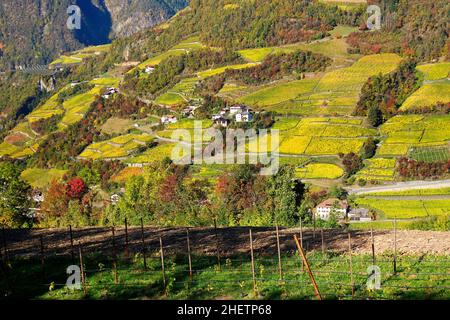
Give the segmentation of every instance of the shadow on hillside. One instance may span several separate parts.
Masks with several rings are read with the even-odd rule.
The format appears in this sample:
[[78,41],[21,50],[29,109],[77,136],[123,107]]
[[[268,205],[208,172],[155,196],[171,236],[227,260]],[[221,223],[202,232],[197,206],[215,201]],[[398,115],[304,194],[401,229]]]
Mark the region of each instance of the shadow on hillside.
[[77,0],[76,3],[80,8],[82,17],[81,29],[74,32],[76,39],[85,45],[88,46],[105,44],[110,42],[110,34],[112,30],[112,18],[103,0],[97,1],[97,5],[93,5],[93,1]]

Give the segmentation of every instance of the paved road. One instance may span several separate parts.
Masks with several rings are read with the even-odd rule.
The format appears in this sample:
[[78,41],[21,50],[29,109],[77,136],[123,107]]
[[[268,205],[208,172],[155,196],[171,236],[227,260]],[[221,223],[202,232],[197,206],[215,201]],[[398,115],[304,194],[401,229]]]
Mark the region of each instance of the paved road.
[[359,195],[362,194],[367,194],[379,192],[401,191],[414,190],[426,188],[431,189],[445,188],[450,187],[450,180],[440,180],[438,181],[416,181],[402,182],[391,185],[365,188],[346,188],[350,195],[351,194]]

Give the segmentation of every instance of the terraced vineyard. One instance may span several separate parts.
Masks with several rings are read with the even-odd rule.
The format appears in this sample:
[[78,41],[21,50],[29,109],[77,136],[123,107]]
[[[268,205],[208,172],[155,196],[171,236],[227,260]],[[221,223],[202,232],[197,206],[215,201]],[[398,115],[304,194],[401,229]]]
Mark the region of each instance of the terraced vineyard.
[[417,161],[431,162],[435,162],[446,161],[450,160],[450,148],[446,146],[441,147],[414,147],[410,149],[409,157]]
[[357,122],[361,123],[361,119],[329,118],[302,118],[296,126],[281,132],[281,142],[279,150],[281,154],[330,155],[336,155],[340,153],[348,153],[353,152],[358,153],[364,144],[367,138],[376,134],[376,130],[365,128]]
[[311,163],[302,168],[296,169],[296,177],[302,179],[330,179],[332,180],[340,178],[344,175],[344,170],[338,166],[333,164]]
[[439,63],[422,65],[418,66],[417,69],[418,70],[424,74],[426,82],[427,81],[431,81],[444,79],[448,77],[449,77],[450,69],[450,62],[442,62],[444,63]]
[[387,137],[376,154],[381,157],[406,156],[411,148],[430,147],[445,147],[450,139],[450,129],[448,125],[450,119],[450,115],[435,115],[431,116],[413,115],[399,115],[391,119],[381,126],[380,132]]
[[369,77],[380,73],[384,74],[392,71],[397,67],[401,60],[400,56],[393,54],[382,54],[378,55],[365,56],[350,67],[338,69],[324,74],[323,76],[312,79],[307,79],[286,83],[276,84],[270,87],[246,95],[238,99],[239,102],[258,108],[262,108],[282,114],[286,113],[300,115],[349,115],[353,110],[359,98],[359,94],[362,87]]
[[61,104],[59,101],[59,95],[71,88],[70,84],[64,87],[45,102],[34,110],[10,132],[10,134],[0,146],[0,156],[9,156],[16,159],[25,158],[33,154],[39,147],[39,145],[47,138],[44,136],[40,136],[32,130],[30,124],[59,115],[63,117],[58,124],[58,130],[63,130],[83,119],[94,101],[104,88],[109,87],[118,87],[120,79],[116,78],[95,78],[88,83],[95,86],[87,92],[81,93],[70,97]]
[[382,199],[378,198],[365,197],[356,199],[356,201],[359,205],[368,207],[373,209],[380,213],[389,219],[395,218],[403,219],[445,215],[450,214],[450,200],[397,200],[399,199],[391,200]]
[[131,73],[137,69],[141,71],[146,69],[148,67],[155,67],[159,64],[164,60],[170,57],[182,55],[191,51],[197,50],[203,48],[204,46],[200,41],[199,36],[192,36],[182,41],[178,44],[167,51],[158,55],[149,58],[141,63],[135,68],[129,71]]
[[375,158],[373,159],[369,159],[365,161],[365,167],[356,174],[355,177],[358,180],[362,179],[366,181],[394,181],[395,169],[396,163],[396,159]]
[[136,153],[139,149],[144,148],[153,141],[153,136],[146,134],[126,134],[128,135],[119,136],[110,140],[105,141],[101,142],[95,143],[87,147],[79,156],[79,158],[84,159],[96,160],[101,159],[120,159],[129,157],[132,154]]
[[61,56],[50,64],[51,67],[60,65],[64,66],[78,64],[82,63],[84,59],[88,58],[108,52],[110,49],[110,43],[105,45],[93,46],[89,47],[70,53]]
[[284,53],[291,53],[297,50],[305,50],[326,55],[334,59],[334,65],[341,63],[346,59],[355,59],[359,55],[349,54],[347,50],[348,46],[345,40],[339,37],[344,37],[357,30],[357,28],[344,26],[338,26],[330,32],[333,38],[316,41],[309,43],[301,43],[275,47],[268,47],[247,49],[238,51],[241,56],[249,62],[261,62],[269,55],[274,55]]
[[401,107],[400,110],[404,111],[424,107],[431,107],[439,103],[445,103],[450,101],[450,80],[442,80],[444,81],[425,84],[408,98]]
[[162,161],[166,158],[170,158],[174,160],[172,152],[176,145],[169,143],[164,144],[160,144],[157,146],[149,149],[142,153],[128,159],[124,162],[130,165],[144,165]]
[[195,88],[200,81],[209,77],[217,75],[223,73],[228,69],[241,69],[251,67],[256,65],[253,63],[249,63],[247,64],[231,65],[199,72],[193,77],[187,78],[182,80],[177,84],[171,88],[165,93],[159,96],[154,102],[161,105],[170,106],[174,106],[189,102],[190,100],[201,99],[194,95]]
[[44,190],[48,187],[53,180],[61,180],[68,170],[50,169],[28,168],[22,172],[21,177],[24,181],[28,182],[32,187],[37,189]]

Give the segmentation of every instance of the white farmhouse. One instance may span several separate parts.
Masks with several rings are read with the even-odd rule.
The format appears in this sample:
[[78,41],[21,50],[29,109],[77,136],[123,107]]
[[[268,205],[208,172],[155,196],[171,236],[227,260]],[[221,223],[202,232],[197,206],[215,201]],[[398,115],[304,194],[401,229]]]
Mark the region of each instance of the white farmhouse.
[[333,213],[338,219],[342,219],[346,217],[348,210],[348,205],[347,201],[343,201],[336,198],[331,198],[324,201],[317,206],[315,211],[317,217],[323,220],[329,220]]

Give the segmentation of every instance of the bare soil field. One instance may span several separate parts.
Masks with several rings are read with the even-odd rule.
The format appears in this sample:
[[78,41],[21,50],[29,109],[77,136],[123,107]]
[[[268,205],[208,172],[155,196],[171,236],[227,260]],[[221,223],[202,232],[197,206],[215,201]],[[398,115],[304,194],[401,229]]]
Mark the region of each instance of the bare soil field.
[[[71,255],[71,249],[70,234],[68,229],[52,229],[10,230],[4,231],[8,253],[12,257],[35,257],[40,256],[40,242],[42,237],[46,256]],[[191,251],[196,254],[216,255],[218,246],[221,256],[228,256],[249,253],[249,228],[239,227],[235,228],[217,228],[217,234],[214,228],[189,228]],[[415,254],[450,255],[450,232],[406,231],[397,231],[397,249],[400,254]],[[144,227],[144,234],[146,253],[156,253],[159,249],[159,238],[162,237],[165,253],[187,253],[186,228],[160,228]],[[78,254],[78,243],[82,243],[84,253],[93,253],[112,254],[113,249],[112,228],[84,228],[73,230],[74,251]],[[275,228],[252,228],[255,254],[260,255],[272,255],[277,253]],[[339,252],[348,251],[348,233],[340,230],[324,230],[324,247],[328,250]],[[394,252],[394,231],[374,231],[374,239],[376,254]],[[371,236],[369,231],[351,231],[353,250],[355,254],[371,253]],[[280,241],[282,253],[286,254],[296,252],[296,247],[293,238],[294,234],[300,235],[300,229],[280,229]],[[309,250],[322,250],[321,232],[317,229],[314,236],[314,230],[309,229],[303,231],[304,249]],[[142,251],[142,237],[140,228],[128,228],[128,249],[130,253],[137,253]],[[115,228],[115,240],[117,252],[124,252],[126,240],[125,228]]]

